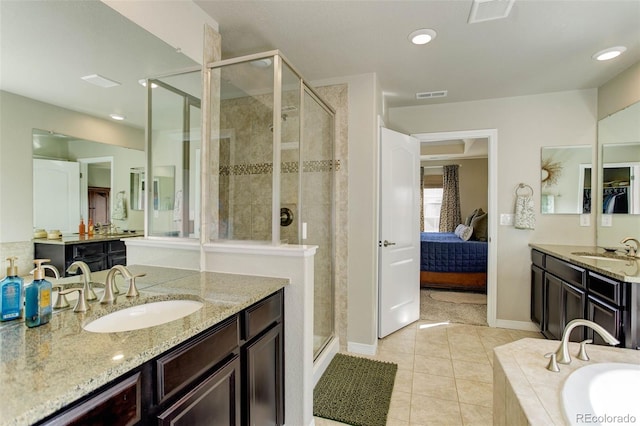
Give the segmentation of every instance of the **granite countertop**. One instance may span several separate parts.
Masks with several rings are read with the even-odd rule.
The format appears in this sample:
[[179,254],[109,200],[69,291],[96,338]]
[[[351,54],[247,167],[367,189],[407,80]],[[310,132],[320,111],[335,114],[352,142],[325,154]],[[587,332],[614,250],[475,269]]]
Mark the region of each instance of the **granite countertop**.
[[[127,268],[134,274],[147,273],[135,281],[141,295],[130,301],[125,296],[126,288],[120,284],[121,293],[114,305],[91,304],[91,309],[86,313],[73,313],[71,308],[55,313],[48,324],[30,330],[22,321],[4,322],[0,328],[0,377],[2,400],[0,407],[0,425],[27,425],[42,419],[83,396],[137,367],[286,286],[289,281],[285,279],[206,272],[134,265]],[[199,310],[181,319],[146,329],[113,333],[94,333],[83,330],[83,325],[107,313],[134,305],[177,298],[203,301],[205,305]],[[80,275],[59,280],[71,285],[82,280]],[[92,281],[100,281],[107,272],[92,273]],[[51,279],[54,286],[59,283]]]
[[[595,253],[604,254],[605,250],[601,247],[589,246],[560,245],[540,244],[535,244],[531,243],[530,247],[569,262],[583,267],[618,280],[634,283],[640,283],[640,258],[630,258],[623,260],[617,260],[599,259],[587,258],[573,253]],[[620,256],[620,252],[615,253]]]
[[140,232],[122,232],[124,233],[110,234],[95,234],[90,236],[87,234],[82,235],[78,234],[63,234],[61,238],[56,239],[38,238],[33,238],[33,243],[60,245],[75,244],[79,243],[108,241],[119,240],[123,238],[140,237],[144,236],[144,233]]
[[573,361],[569,364],[559,364],[560,372],[552,372],[546,369],[549,359],[543,355],[554,351],[559,347],[560,341],[527,338],[494,348],[494,417],[499,419],[506,414],[504,410],[513,414],[511,397],[503,393],[503,389],[511,389],[529,425],[567,425],[563,412],[561,391],[565,381],[570,374],[581,367],[596,363],[613,362],[640,364],[640,351],[596,345],[587,345],[587,351],[591,361],[581,361],[574,356],[579,350],[579,343],[569,343],[569,350]]

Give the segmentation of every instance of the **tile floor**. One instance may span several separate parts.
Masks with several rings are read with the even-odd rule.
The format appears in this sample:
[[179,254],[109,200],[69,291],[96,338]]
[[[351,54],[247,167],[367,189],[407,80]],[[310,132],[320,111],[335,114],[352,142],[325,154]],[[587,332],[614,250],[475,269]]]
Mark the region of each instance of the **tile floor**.
[[[525,331],[491,328],[483,326],[418,321],[379,341],[378,354],[369,358],[398,363],[398,369],[387,420],[388,426],[455,425],[492,425],[493,348],[526,337],[543,337],[538,333]],[[335,426],[343,423],[315,417],[315,426]]]

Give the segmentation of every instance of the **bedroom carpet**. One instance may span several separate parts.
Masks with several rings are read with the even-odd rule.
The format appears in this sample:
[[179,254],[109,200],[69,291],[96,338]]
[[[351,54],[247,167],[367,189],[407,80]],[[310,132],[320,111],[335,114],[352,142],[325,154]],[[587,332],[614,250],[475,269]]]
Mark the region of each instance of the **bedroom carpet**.
[[444,302],[457,303],[480,304],[486,305],[486,294],[473,293],[465,292],[443,291],[433,291],[433,289],[430,293],[430,297],[433,299]]
[[[486,318],[486,295],[473,295],[477,302],[480,296],[484,296],[484,303],[476,303],[470,302],[471,297],[464,297],[465,302],[455,303],[450,300],[456,300],[460,301],[462,297],[458,296],[444,295],[444,293],[452,293],[426,289],[421,289],[421,314],[420,318],[424,320],[479,325],[487,325]],[[437,299],[447,299],[450,301],[443,301]]]
[[352,425],[369,426],[385,426],[397,369],[397,364],[346,355],[337,353],[318,382],[314,390],[313,415]]

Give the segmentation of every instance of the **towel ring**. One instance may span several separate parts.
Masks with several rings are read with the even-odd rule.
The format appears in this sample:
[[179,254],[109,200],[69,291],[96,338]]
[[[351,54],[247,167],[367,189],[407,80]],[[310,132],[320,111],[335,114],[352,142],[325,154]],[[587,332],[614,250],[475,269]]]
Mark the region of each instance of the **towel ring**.
[[[518,187],[517,187],[515,192],[517,197],[518,196],[523,196],[527,195],[529,196],[533,196],[534,192],[532,188],[532,187],[527,184],[523,183],[519,183]],[[519,192],[522,190],[527,191],[528,189],[528,193],[523,193]]]

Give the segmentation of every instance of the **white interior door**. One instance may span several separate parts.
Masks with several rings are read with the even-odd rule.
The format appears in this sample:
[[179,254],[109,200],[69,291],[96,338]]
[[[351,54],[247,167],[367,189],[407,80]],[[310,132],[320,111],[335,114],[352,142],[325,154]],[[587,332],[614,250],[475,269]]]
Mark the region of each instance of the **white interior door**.
[[57,229],[65,233],[78,232],[78,225],[80,217],[80,202],[79,191],[80,187],[79,170],[79,164],[75,162],[51,160],[33,159],[34,195],[34,227],[49,230]]
[[380,216],[379,273],[379,317],[378,337],[383,337],[419,319],[420,304],[419,268],[420,264],[419,191],[419,143],[416,138],[381,127]]

